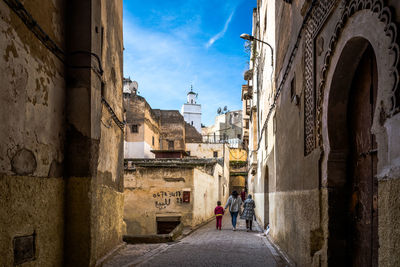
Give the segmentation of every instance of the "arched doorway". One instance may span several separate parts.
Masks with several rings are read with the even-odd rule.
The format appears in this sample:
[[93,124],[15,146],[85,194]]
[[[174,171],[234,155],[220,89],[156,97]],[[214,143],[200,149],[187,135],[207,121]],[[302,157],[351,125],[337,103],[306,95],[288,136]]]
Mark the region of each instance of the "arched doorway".
[[378,79],[376,57],[373,49],[369,42],[362,38],[353,38],[345,45],[333,75],[328,104],[328,130],[330,149],[328,160],[328,211],[329,217],[328,264],[332,266],[378,266],[378,220],[376,167],[377,163],[377,148],[375,137],[371,132],[376,100]]
[[264,229],[266,229],[266,228],[269,223],[269,173],[268,166],[265,167],[264,184]]

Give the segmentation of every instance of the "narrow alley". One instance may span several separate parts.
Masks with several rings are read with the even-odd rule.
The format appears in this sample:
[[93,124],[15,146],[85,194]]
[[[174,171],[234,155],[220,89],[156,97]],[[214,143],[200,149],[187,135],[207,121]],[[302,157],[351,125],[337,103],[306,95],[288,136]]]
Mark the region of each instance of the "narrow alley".
[[246,232],[245,220],[238,220],[238,227],[237,231],[232,231],[230,215],[225,215],[223,219],[223,226],[221,231],[215,230],[215,219],[195,231],[191,234],[175,242],[159,244],[140,244],[128,245],[111,259],[102,266],[109,267],[148,266],[268,266],[273,267],[286,266],[280,255],[264,235],[258,225],[253,222],[255,226],[252,232]]
[[[248,266],[351,267],[400,267],[400,0],[172,0],[0,0],[0,267]],[[236,232],[232,228],[229,212],[241,214]],[[224,208],[222,231],[215,229],[215,218],[222,218]],[[247,232],[244,219],[254,224],[253,231]]]

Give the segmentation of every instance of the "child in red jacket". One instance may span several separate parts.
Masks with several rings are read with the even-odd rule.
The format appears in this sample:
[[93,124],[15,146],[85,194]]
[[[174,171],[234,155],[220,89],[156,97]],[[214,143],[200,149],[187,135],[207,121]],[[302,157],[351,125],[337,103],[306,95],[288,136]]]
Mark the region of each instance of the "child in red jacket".
[[225,208],[221,207],[221,202],[219,201],[217,202],[217,206],[214,211],[214,212],[216,216],[216,226],[217,230],[221,230],[222,222],[222,218],[224,213],[224,209]]

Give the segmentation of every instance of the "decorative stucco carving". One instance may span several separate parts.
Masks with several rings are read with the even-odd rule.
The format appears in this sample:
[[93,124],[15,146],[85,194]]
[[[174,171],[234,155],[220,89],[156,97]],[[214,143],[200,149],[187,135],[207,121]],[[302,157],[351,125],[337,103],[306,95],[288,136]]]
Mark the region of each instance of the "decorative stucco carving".
[[393,59],[390,68],[389,66],[390,76],[394,78],[391,87],[391,94],[390,98],[391,102],[391,107],[388,107],[385,111],[387,119],[400,112],[400,90],[398,90],[399,80],[399,62],[400,50],[397,41],[397,26],[392,20],[393,15],[391,9],[381,0],[343,0],[344,7],[341,15],[329,40],[329,45],[324,57],[324,62],[320,72],[321,79],[317,91],[318,96],[316,115],[316,125],[318,146],[319,144],[322,148],[322,112],[323,94],[326,84],[327,73],[330,67],[330,62],[343,29],[348,21],[353,15],[362,10],[369,10],[376,14],[378,19],[385,24],[384,31],[382,34],[382,38],[390,38],[390,44],[387,48],[387,52]]
[[315,39],[324,23],[328,17],[337,1],[327,0],[321,0],[314,8],[306,27],[305,34],[304,60],[305,66],[305,82],[304,105],[304,123],[305,155],[307,155],[313,151],[316,145],[316,137],[315,133],[316,123],[315,113],[316,109],[315,80]]

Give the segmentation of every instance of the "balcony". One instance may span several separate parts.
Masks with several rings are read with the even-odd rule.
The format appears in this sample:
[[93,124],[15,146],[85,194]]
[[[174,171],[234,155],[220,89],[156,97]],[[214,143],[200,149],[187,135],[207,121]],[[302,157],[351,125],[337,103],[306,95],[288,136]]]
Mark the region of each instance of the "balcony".
[[257,158],[257,151],[251,151],[249,154],[249,172],[253,175],[255,175],[257,171],[257,163],[258,165]]

